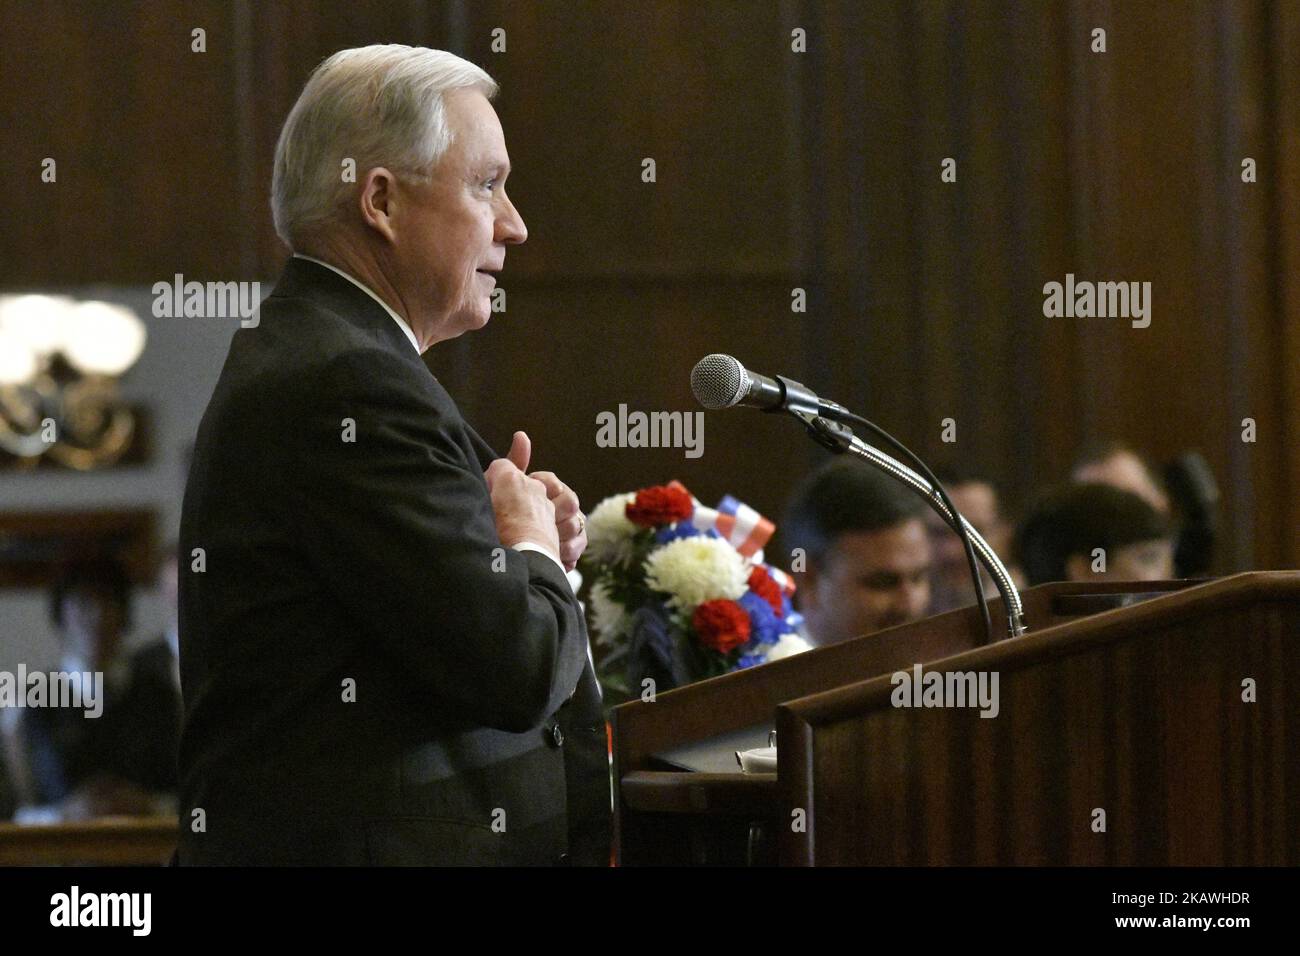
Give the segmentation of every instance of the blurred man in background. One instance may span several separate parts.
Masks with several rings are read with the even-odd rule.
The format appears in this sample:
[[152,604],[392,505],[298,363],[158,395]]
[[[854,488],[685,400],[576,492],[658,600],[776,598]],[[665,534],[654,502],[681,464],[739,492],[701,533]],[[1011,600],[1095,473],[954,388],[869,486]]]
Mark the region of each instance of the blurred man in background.
[[[953,469],[939,469],[936,475],[956,508],[1004,561],[1010,560],[1011,526],[1004,518],[999,491],[991,481],[972,473]],[[934,614],[975,603],[976,599],[965,551],[960,537],[930,508],[924,508],[924,515],[933,554],[932,594],[929,613]],[[985,594],[991,597],[996,595],[996,586],[987,571],[980,565]],[[1013,578],[1020,584],[1018,569],[1010,567]]]
[[1079,458],[1072,474],[1073,481],[1103,483],[1136,494],[1171,521],[1175,542],[1174,564],[1178,577],[1204,576],[1212,571],[1218,531],[1219,490],[1211,467],[1199,450],[1189,450],[1168,462],[1160,473],[1142,456],[1132,449],[1118,442],[1106,442],[1088,449]]
[[1168,520],[1142,496],[1103,484],[1068,484],[1047,492],[1035,504],[1019,528],[1016,541],[1018,556],[1030,586],[1055,581],[1083,581],[1106,579],[1133,581],[1167,580],[1174,577],[1172,528]]
[[113,559],[99,558],[72,563],[50,592],[50,614],[60,636],[60,670],[75,674],[103,673],[104,706],[99,717],[89,717],[79,708],[36,708],[23,710],[18,732],[30,793],[24,794],[28,819],[78,820],[107,815],[136,815],[175,811],[176,757],[180,717],[180,696],[171,676],[171,654],[165,645],[149,645],[130,655],[123,650],[123,642],[131,620],[131,586],[125,569]]
[[[921,618],[930,612],[931,543],[923,520],[924,503],[914,492],[862,462],[849,458],[836,458],[817,470],[798,487],[788,506],[782,532],[788,549],[803,549],[804,571],[799,575],[797,597],[804,618],[807,638],[820,647]],[[791,567],[801,566],[796,553]]]
[[1088,449],[1081,455],[1072,472],[1071,479],[1078,484],[1104,484],[1136,495],[1148,503],[1156,512],[1167,517],[1170,513],[1170,502],[1160,478],[1142,456],[1132,449],[1117,442],[1106,442]]

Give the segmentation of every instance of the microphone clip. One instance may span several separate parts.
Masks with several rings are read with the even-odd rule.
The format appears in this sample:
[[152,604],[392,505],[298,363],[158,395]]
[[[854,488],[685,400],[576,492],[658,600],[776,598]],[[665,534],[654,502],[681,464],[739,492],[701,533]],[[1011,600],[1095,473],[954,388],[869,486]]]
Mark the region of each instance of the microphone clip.
[[814,440],[831,452],[842,453],[850,451],[855,434],[848,426],[821,416],[798,410],[789,410],[791,414],[802,422]]

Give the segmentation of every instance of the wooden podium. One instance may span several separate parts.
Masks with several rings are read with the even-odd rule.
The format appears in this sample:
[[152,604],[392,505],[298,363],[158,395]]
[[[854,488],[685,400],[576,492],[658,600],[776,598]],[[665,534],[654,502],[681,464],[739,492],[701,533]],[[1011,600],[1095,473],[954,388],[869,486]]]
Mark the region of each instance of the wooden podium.
[[[1252,572],[1204,582],[1050,584],[1023,594],[1029,634],[986,646],[974,606],[658,695],[657,701],[627,703],[613,711],[616,849],[620,865],[1193,865],[1300,865],[1300,572]],[[998,674],[998,714],[982,718],[978,707],[894,707],[894,672],[930,671]],[[733,752],[763,745],[772,728],[778,731],[778,772],[742,774]],[[992,606],[997,633],[1006,633],[1000,600]]]

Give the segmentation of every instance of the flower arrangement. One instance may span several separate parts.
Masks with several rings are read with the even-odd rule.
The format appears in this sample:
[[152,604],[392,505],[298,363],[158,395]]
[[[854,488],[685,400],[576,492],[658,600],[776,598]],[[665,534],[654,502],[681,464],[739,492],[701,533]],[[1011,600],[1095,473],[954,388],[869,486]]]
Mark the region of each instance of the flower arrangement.
[[774,530],[772,522],[729,495],[714,509],[703,506],[678,481],[605,498],[587,517],[588,546],[580,563],[584,577],[592,582],[587,603],[597,646],[601,649],[599,675],[606,690],[624,699],[641,693],[647,677],[661,690],[775,660],[809,648],[797,632],[802,619],[790,603],[796,586],[787,574],[763,562],[762,548]]

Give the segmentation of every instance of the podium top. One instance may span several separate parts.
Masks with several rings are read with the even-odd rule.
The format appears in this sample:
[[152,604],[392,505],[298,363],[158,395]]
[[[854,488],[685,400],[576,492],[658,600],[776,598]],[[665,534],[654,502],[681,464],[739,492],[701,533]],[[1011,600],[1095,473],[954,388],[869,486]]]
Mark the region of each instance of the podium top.
[[[984,647],[978,608],[971,606],[659,694],[653,703],[630,702],[613,709],[616,771],[684,769],[711,773],[739,773],[733,751],[764,745],[779,706],[845,689],[919,663],[930,664]],[[989,650],[1030,642],[1026,649],[1046,641],[1099,639],[1159,620],[1213,613],[1235,604],[1274,596],[1300,599],[1300,571],[1246,572],[1218,579],[1185,581],[1053,583],[1026,590],[1022,596],[1030,629],[1025,635],[996,642]],[[1005,615],[1000,599],[990,602],[996,631],[1004,631]]]

